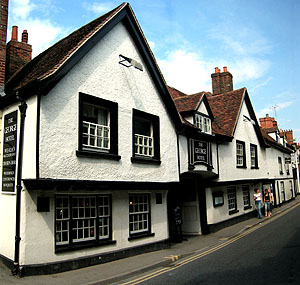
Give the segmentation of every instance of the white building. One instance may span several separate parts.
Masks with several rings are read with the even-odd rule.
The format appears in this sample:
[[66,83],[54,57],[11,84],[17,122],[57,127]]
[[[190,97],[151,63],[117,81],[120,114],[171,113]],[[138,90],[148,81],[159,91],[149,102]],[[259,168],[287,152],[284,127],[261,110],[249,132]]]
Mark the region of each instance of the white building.
[[176,126],[180,127],[180,120],[174,104],[139,25],[129,4],[124,3],[115,9],[74,32],[35,58],[5,84],[6,96],[1,99],[3,139],[1,179],[0,208],[7,218],[0,220],[0,226],[3,230],[0,239],[0,258],[13,269],[13,273],[34,274],[56,272],[99,263],[149,250],[163,248],[168,239],[167,192],[179,182]]

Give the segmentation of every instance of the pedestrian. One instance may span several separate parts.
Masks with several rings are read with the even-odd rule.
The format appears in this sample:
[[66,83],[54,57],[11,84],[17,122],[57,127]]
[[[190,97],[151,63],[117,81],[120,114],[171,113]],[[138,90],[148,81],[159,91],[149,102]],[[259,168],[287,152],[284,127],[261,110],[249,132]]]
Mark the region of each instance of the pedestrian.
[[262,217],[261,209],[262,205],[262,196],[259,189],[257,189],[259,188],[255,189],[254,199],[256,208],[258,213],[258,218],[261,219]]
[[264,197],[265,213],[265,217],[270,217],[271,215],[271,206],[270,206],[272,198],[270,189],[266,189],[265,194],[264,192]]

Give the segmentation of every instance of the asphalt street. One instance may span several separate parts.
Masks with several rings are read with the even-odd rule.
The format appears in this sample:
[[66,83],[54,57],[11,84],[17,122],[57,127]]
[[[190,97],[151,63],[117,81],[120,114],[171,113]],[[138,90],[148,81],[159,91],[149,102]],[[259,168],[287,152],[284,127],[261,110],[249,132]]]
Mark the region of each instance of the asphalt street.
[[220,249],[212,250],[209,254],[187,259],[187,262],[180,261],[177,265],[173,265],[167,270],[153,272],[152,276],[158,276],[145,278],[147,281],[141,282],[143,279],[136,283],[132,282],[128,284],[287,284],[291,283],[300,284],[300,223],[299,219],[300,215],[300,207],[297,207],[284,215],[279,216],[270,223],[266,223],[250,233],[236,238],[235,241]]

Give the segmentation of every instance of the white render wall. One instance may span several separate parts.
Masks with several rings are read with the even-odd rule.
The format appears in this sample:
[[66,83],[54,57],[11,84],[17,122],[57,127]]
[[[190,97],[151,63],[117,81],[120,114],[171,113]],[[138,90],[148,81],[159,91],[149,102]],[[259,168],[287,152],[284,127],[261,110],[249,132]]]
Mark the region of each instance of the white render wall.
[[[243,101],[234,136],[233,142],[224,143],[219,145],[219,152],[220,172],[219,181],[231,181],[243,179],[253,179],[266,178],[267,176],[266,154],[264,149],[262,149],[259,142],[253,125],[249,121],[243,122],[243,115],[250,117],[245,101]],[[246,164],[247,168],[236,168],[236,140],[245,142],[246,154]],[[257,145],[258,165],[259,169],[251,169],[250,144]]]
[[[26,191],[22,196],[26,213],[22,222],[27,231],[22,233],[21,252],[21,256],[20,265],[38,264],[50,262],[56,262],[99,254],[99,255],[108,252],[146,244],[164,240],[168,238],[167,198],[167,191],[150,191],[142,190],[128,191],[122,190],[118,191],[94,192],[81,192],[75,191],[74,194],[88,194],[92,195],[99,194],[112,194],[112,239],[116,240],[116,244],[83,249],[55,254],[55,236],[54,232],[55,228],[54,221],[55,210],[54,199],[54,194],[73,194],[67,191],[63,193],[54,193],[54,191],[48,192],[46,196],[50,198],[50,212],[37,212],[37,196],[41,196],[45,195],[45,191]],[[129,218],[128,195],[131,193],[150,193],[151,206],[151,232],[155,234],[153,237],[149,237],[128,241],[129,233]],[[156,204],[155,193],[162,193],[162,204]]]
[[[261,189],[262,187],[261,183],[253,183],[249,184],[247,183],[243,183],[245,184],[233,185],[232,186],[236,187],[237,209],[239,212],[229,215],[228,203],[227,188],[232,185],[225,186],[211,187],[206,188],[206,197],[207,215],[207,219],[208,225],[217,223],[228,220],[232,218],[240,216],[255,210],[255,204],[253,199],[254,189],[258,188]],[[250,205],[253,207],[244,211],[243,196],[242,185],[249,185]],[[223,206],[214,207],[213,202],[213,192],[223,192],[224,202]]]
[[[111,30],[46,96],[41,98],[40,167],[40,177],[58,179],[78,179],[116,181],[140,181],[165,182],[178,181],[177,149],[175,129],[172,122],[141,57],[125,27],[120,23]],[[78,148],[78,105],[79,91],[118,103],[118,136],[120,161],[113,161],[105,159],[97,159],[77,157],[75,152]],[[156,166],[131,163],[132,149],[132,108],[134,108],[159,116],[160,123],[161,166]],[[119,64],[119,54],[132,58],[143,64],[144,68],[143,72],[132,67],[128,68]]]

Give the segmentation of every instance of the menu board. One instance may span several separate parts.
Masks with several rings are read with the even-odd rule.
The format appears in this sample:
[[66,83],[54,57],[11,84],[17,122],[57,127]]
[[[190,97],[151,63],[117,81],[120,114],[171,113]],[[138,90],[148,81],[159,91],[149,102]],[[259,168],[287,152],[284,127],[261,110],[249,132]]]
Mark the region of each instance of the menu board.
[[15,192],[16,163],[17,145],[17,120],[18,110],[8,114],[4,116],[3,140],[3,150],[2,154],[3,154],[2,166],[3,170],[2,175],[2,192]]

